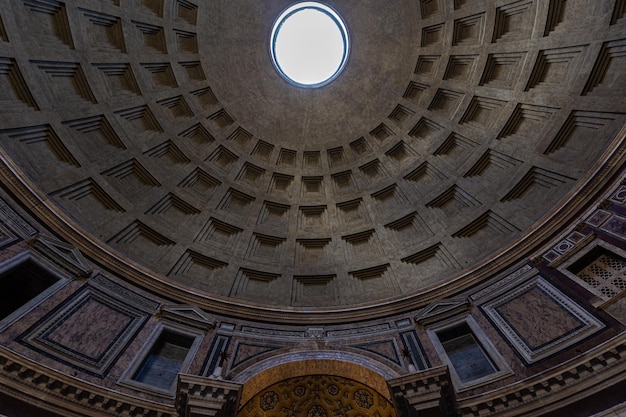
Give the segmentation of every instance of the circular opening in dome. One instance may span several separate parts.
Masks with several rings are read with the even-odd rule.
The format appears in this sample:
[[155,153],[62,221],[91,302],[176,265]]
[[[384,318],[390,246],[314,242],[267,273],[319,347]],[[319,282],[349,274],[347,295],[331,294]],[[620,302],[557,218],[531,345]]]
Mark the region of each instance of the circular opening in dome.
[[303,87],[319,87],[328,83],[338,76],[344,67],[347,60],[349,49],[348,35],[345,24],[338,14],[329,7],[317,2],[302,2],[293,5],[282,12],[276,21],[272,30],[270,45],[272,59],[276,68],[281,75],[293,84]]

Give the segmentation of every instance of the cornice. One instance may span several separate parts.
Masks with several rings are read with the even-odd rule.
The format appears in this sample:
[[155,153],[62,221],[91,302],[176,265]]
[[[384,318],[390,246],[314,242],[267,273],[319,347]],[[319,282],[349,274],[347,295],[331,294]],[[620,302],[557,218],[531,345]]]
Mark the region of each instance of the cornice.
[[626,379],[626,333],[604,343],[574,359],[532,377],[517,382],[502,388],[458,401],[458,408],[462,417],[492,416],[505,417],[522,416],[526,417],[546,415],[551,412],[580,400]]
[[[626,379],[626,335],[621,335],[572,360],[534,376],[495,390],[479,394],[475,396],[453,401],[459,417],[482,417],[491,416],[496,417],[543,416],[582,399]],[[447,366],[442,366],[407,375],[387,381],[398,405],[406,404],[417,411],[439,405],[442,388],[450,384]]]
[[[588,396],[626,379],[626,333],[604,343],[576,358],[532,377],[480,395],[459,400],[456,405],[461,416],[473,417],[496,416],[501,417],[526,416],[539,416],[580,400],[582,392]],[[27,402],[70,416],[115,416],[122,415],[172,417],[177,415],[173,404],[162,404],[117,392],[94,384],[69,377],[4,348],[0,348],[0,384],[10,395]],[[431,405],[447,372],[447,367],[438,367],[413,375],[408,375],[388,381],[395,396],[404,396],[403,391],[413,391],[427,394],[428,400],[421,398],[420,403]],[[225,383],[230,390],[238,391],[239,384]],[[201,377],[187,376],[185,382],[190,383]]]
[[5,348],[0,347],[0,386],[10,395],[25,402],[47,409],[66,416],[81,417],[87,415],[96,417],[130,415],[141,417],[173,417],[177,415],[172,398],[172,404],[161,404],[138,397],[121,393],[84,381],[72,378],[26,358]]

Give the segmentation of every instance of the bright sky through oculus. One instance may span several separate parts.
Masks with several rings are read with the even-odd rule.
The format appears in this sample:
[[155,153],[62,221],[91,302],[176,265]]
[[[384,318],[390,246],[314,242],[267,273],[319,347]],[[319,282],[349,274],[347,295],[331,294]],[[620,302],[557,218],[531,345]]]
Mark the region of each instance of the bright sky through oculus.
[[295,5],[284,11],[277,21],[272,32],[272,55],[275,64],[280,73],[297,85],[312,87],[321,86],[333,79],[342,70],[348,55],[348,41],[345,26],[339,16],[330,8],[321,4],[313,2],[303,2]]

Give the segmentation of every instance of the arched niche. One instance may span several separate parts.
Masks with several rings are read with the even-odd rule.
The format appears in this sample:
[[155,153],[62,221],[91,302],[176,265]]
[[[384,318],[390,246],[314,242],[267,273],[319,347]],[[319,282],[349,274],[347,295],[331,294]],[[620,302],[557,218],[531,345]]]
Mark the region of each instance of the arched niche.
[[302,352],[298,354],[291,354],[279,355],[253,365],[240,374],[233,376],[232,381],[243,385],[239,403],[242,407],[252,398],[267,388],[288,379],[316,375],[323,375],[347,379],[362,383],[378,393],[388,401],[393,402],[387,383],[388,379],[396,378],[400,375],[390,368],[363,356],[350,353],[329,351],[330,352]]

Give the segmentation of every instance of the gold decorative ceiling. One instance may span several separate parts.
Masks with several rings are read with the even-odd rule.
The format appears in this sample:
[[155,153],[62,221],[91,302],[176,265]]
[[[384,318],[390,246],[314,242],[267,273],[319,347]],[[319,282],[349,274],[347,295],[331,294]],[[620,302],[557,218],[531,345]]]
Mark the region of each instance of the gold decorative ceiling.
[[273,416],[304,417],[396,417],[395,409],[390,402],[383,396],[371,388],[359,382],[346,378],[328,375],[313,375],[284,380],[269,387],[258,393],[243,406],[238,413],[237,417],[268,417]]

